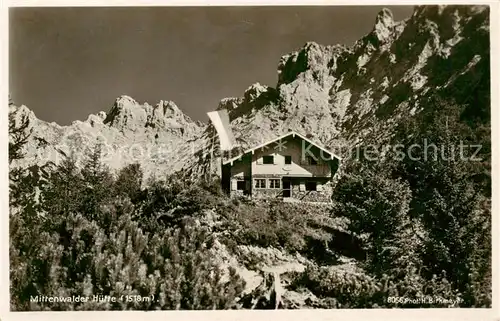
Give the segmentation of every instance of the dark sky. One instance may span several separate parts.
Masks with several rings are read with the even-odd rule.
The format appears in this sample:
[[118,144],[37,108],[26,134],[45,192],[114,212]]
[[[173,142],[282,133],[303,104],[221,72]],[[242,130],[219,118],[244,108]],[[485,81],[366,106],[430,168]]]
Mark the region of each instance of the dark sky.
[[[28,105],[41,119],[65,125],[76,119],[85,120],[90,113],[108,111],[117,96],[126,94],[141,102],[155,104],[160,100],[172,100],[193,119],[207,121],[206,112],[215,109],[222,98],[241,96],[246,88],[256,82],[274,87],[277,80],[277,65],[281,56],[299,48],[309,41],[330,45],[340,43],[350,45],[371,30],[381,6],[324,7],[150,7],[10,8],[10,92],[15,103]],[[409,16],[413,10],[412,6],[396,7],[389,6],[397,21]]]

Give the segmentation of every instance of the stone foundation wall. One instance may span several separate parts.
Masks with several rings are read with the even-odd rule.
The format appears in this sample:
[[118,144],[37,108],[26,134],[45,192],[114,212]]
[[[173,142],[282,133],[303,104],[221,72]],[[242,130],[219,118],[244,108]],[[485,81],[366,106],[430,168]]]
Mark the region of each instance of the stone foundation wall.
[[246,196],[243,190],[235,190],[231,191],[231,196],[238,197]]
[[252,197],[257,198],[281,198],[282,196],[282,190],[280,189],[253,189],[252,193]]
[[[300,180],[292,181],[291,188],[291,196],[289,199],[307,202],[330,202],[332,193],[332,186],[331,182],[320,182],[321,186],[319,191],[310,191],[300,190]],[[283,198],[283,189],[259,189],[253,188],[251,197],[257,199],[274,199],[278,198],[279,199]],[[231,190],[230,195],[236,197],[243,196],[248,197],[249,195],[245,191],[241,190]]]
[[311,202],[330,202],[331,198],[331,194],[326,193],[322,191],[296,191],[292,192],[292,198],[300,201]]
[[301,191],[298,184],[292,184],[292,198],[302,201],[313,202],[330,202],[332,193],[332,187],[331,183],[321,184],[321,190],[317,191]]

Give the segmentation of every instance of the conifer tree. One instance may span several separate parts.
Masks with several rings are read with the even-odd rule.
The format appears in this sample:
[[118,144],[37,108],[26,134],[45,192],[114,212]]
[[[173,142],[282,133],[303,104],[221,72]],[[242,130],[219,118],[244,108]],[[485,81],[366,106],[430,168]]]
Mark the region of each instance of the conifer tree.
[[[409,205],[411,200],[411,192],[408,185],[404,181],[390,178],[387,173],[380,165],[363,164],[355,163],[349,170],[350,174],[346,175],[339,181],[333,194],[334,206],[334,214],[349,218],[349,230],[365,240],[365,245],[368,252],[367,269],[379,276],[385,273],[390,273],[392,269],[396,268],[395,264],[400,253],[404,252],[410,244],[400,243],[401,232],[411,224],[408,220]],[[395,247],[398,243],[402,248]]]
[[140,164],[137,163],[128,165],[119,171],[115,184],[115,194],[120,195],[128,196],[133,201],[137,199],[141,192],[141,189],[143,177],[143,173]]
[[76,165],[76,161],[75,156],[72,154],[65,157],[56,167],[51,175],[51,178],[44,193],[44,211],[51,214],[50,217],[55,219],[60,218],[62,221],[70,212],[74,212],[78,208],[81,195],[81,184],[82,180],[78,169]]
[[30,128],[29,119],[25,117],[21,119],[20,123],[16,122],[15,114],[9,112],[9,164],[14,160],[20,159],[24,156],[23,149],[27,143],[29,138],[32,133],[32,128]]
[[81,171],[83,187],[83,194],[80,196],[81,200],[79,211],[91,219],[96,219],[99,215],[99,207],[105,199],[112,196],[112,189],[113,179],[107,167],[101,163],[102,155],[102,146],[98,143],[87,158],[84,163]]
[[[447,277],[460,292],[469,292],[475,281],[470,278],[473,274],[477,279],[479,270],[481,275],[487,278],[491,259],[491,248],[489,240],[483,236],[491,234],[491,212],[488,204],[490,180],[490,160],[489,131],[476,130],[461,118],[465,107],[436,98],[428,101],[432,106],[429,111],[414,119],[410,119],[403,124],[396,138],[406,146],[414,144],[424,145],[424,141],[429,145],[434,144],[437,148],[422,149],[415,152],[412,158],[407,157],[396,166],[396,173],[408,181],[414,195],[411,205],[410,215],[420,221],[428,236],[424,245],[423,259],[426,263],[425,271],[429,276],[446,271]],[[469,295],[466,305],[487,304],[483,296],[482,303]],[[471,157],[480,146],[479,153]]]

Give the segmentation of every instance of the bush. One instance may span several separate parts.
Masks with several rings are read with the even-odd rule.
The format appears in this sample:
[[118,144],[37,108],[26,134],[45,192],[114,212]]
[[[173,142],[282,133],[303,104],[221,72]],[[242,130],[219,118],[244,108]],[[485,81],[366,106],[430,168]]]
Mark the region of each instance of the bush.
[[148,231],[153,231],[167,227],[177,226],[185,217],[200,217],[204,215],[203,211],[216,207],[222,202],[223,196],[221,190],[215,186],[216,182],[208,182],[188,181],[180,176],[176,175],[172,175],[163,181],[155,181],[148,187],[141,192],[141,197],[136,198],[138,205],[138,220],[142,228]]
[[[35,208],[31,197],[27,203],[24,198],[16,196],[10,218],[11,308],[16,311],[43,310],[202,309],[228,309],[237,307],[237,301],[244,288],[244,282],[232,268],[222,269],[211,249],[213,239],[208,230],[193,219],[204,208],[211,205],[210,195],[214,192],[195,186],[186,190],[179,181],[171,180],[169,185],[158,182],[145,193],[141,191],[138,178],[140,171],[133,167],[124,170],[118,177],[118,181],[114,181],[108,170],[99,165],[98,156],[94,154],[83,169],[79,170],[70,157],[44,179],[45,184],[37,184],[39,199]],[[56,296],[67,297],[72,295],[90,297],[90,302],[49,302],[30,300],[38,296]],[[16,195],[33,195],[34,185],[16,183]],[[174,220],[166,223],[158,220],[158,214],[171,209],[179,211],[171,213]],[[117,298],[116,302],[92,301],[93,295],[107,295]],[[137,296],[138,300],[123,300],[127,296]],[[146,232],[141,226],[151,227]],[[127,186],[126,182],[137,182]]]
[[344,176],[338,183],[333,193],[333,199],[334,203],[333,214],[344,217],[349,218],[348,230],[365,238],[365,244],[368,254],[367,268],[378,276],[390,272],[402,251],[395,250],[395,245],[400,242],[402,232],[408,223],[408,214],[411,197],[411,192],[408,185],[404,181],[387,177],[382,168],[375,168],[362,164],[355,164],[350,170],[349,174]]
[[[288,289],[298,291],[302,288],[306,288],[320,299],[320,305],[324,308],[396,308],[433,307],[458,307],[462,301],[459,295],[445,278],[439,278],[435,276],[430,280],[426,280],[420,277],[415,269],[410,268],[403,279],[398,279],[393,276],[384,275],[380,278],[375,278],[363,273],[340,269],[336,267],[320,267],[311,265],[306,268],[304,272],[295,273]],[[401,301],[391,301],[389,297],[400,298]],[[417,301],[432,298],[433,302],[427,301]]]
[[277,201],[268,203],[261,202],[255,203],[247,203],[229,204],[220,209],[224,222],[221,228],[230,232],[228,236],[241,245],[252,245],[279,248],[291,252],[299,252],[309,254],[310,246],[315,240],[324,245],[331,239],[331,235],[328,231],[336,228],[336,222],[330,218],[326,207],[312,206],[306,207],[302,205],[292,204]]
[[[463,107],[437,98],[426,101],[432,107],[415,117],[402,122],[393,139],[393,145],[407,147],[415,145],[435,144],[441,155],[424,155],[425,148],[417,149],[413,156],[400,158],[396,151],[390,151],[376,165],[364,159],[347,165],[345,176],[340,179],[334,191],[333,197],[335,204],[333,213],[350,219],[349,230],[361,236],[369,255],[364,265],[365,269],[379,279],[385,274],[391,275],[396,288],[417,289],[415,293],[421,293],[421,287],[435,281],[435,277],[445,278],[450,289],[443,289],[441,295],[460,295],[462,307],[491,306],[491,241],[490,174],[490,162],[489,133],[483,126],[471,127],[461,118]],[[479,161],[458,153],[461,145],[474,145],[479,142],[486,144]],[[408,274],[408,270],[419,271]],[[416,279],[407,280],[410,276]]]

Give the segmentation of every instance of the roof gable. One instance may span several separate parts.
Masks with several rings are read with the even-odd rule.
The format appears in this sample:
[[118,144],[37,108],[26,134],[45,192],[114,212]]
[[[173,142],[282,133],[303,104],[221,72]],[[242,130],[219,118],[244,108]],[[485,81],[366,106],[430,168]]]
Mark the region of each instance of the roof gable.
[[334,158],[340,160],[341,158],[321,145],[310,140],[298,133],[291,130],[290,132],[256,146],[246,150],[242,153],[237,156],[222,162],[223,165],[234,162],[235,161],[241,159],[242,156],[253,152],[258,149],[286,138],[290,136],[297,137],[301,139],[323,151],[329,154]]

